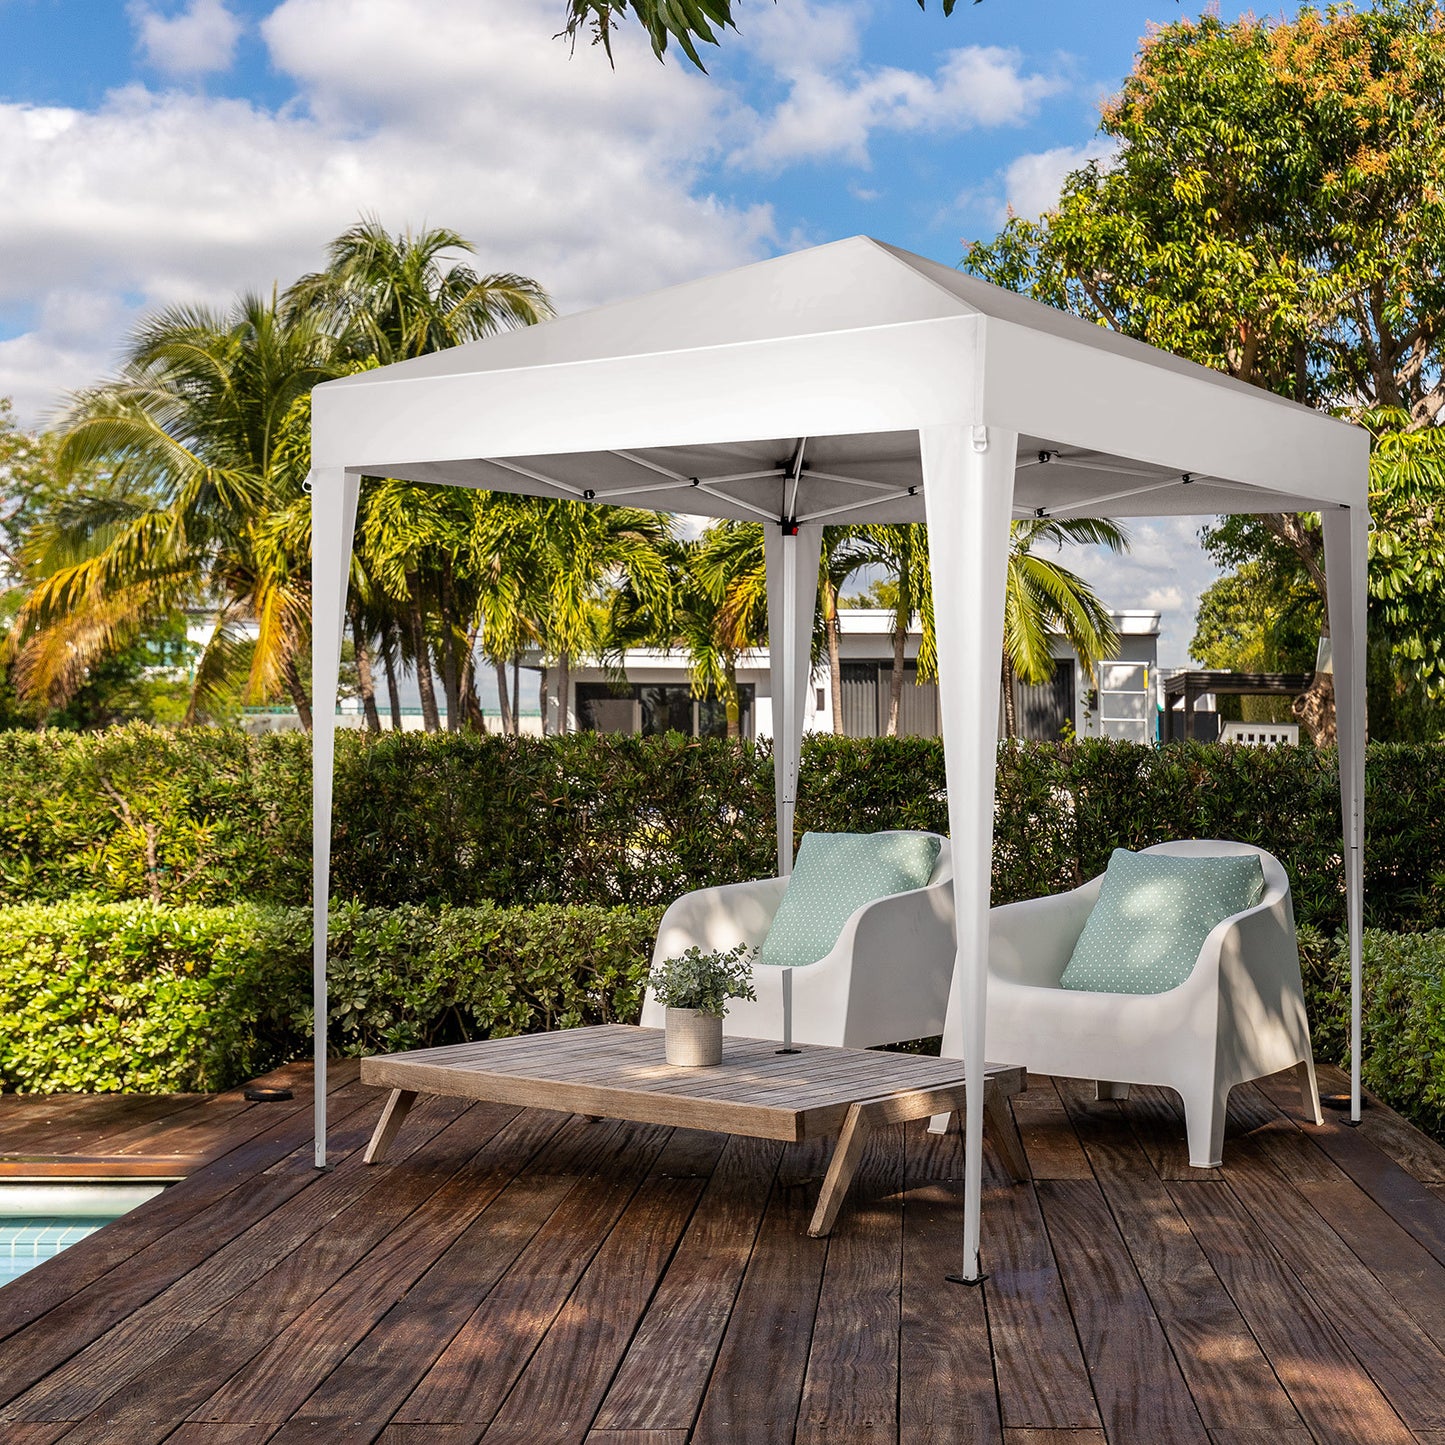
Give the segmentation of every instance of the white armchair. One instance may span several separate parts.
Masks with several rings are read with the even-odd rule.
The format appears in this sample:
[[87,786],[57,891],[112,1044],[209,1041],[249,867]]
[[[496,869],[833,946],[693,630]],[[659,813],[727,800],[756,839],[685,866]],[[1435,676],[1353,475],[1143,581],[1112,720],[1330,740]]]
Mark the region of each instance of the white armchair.
[[1060,979],[1102,887],[1102,876],[1070,892],[994,908],[990,918],[987,1056],[1044,1073],[1098,1080],[1100,1097],[1126,1097],[1129,1083],[1168,1086],[1183,1096],[1191,1166],[1203,1168],[1221,1164],[1227,1098],[1232,1086],[1297,1065],[1303,1110],[1316,1124],[1321,1122],[1288,877],[1271,854],[1244,844],[1209,839],[1164,843],[1143,851],[1181,855],[1258,854],[1266,888],[1260,904],[1221,922],[1207,937],[1193,971],[1181,985],[1160,994],[1108,994],[1061,988]]
[[[861,1048],[942,1034],[955,956],[951,853],[945,838],[927,886],[882,898],[860,907],[849,917],[833,949],[816,963],[792,968],[794,1042]],[[705,951],[762,945],[786,889],[787,879],[772,878],[694,891],[676,900],[668,909],[659,928],[653,963],[676,956],[694,944]],[[723,1024],[726,1034],[765,1039],[782,1038],[782,968],[757,965],[752,972],[758,1001],[732,1000]],[[648,989],[641,1019],[643,1026],[663,1027],[664,1011]]]

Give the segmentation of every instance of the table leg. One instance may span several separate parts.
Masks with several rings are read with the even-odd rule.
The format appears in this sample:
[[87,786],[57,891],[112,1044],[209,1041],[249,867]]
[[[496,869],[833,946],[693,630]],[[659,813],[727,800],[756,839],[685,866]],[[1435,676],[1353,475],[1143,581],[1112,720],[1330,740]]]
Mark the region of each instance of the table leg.
[[820,1238],[830,1234],[861,1157],[870,1129],[867,1104],[853,1103],[850,1107],[833,1153],[808,1231],[811,1237]]
[[989,1080],[986,1085],[984,1095],[984,1114],[986,1135],[992,1141],[1000,1159],[1015,1182],[1028,1182],[1031,1176],[1026,1154],[1006,1094]]
[[965,1086],[956,1084],[905,1092],[851,1103],[838,1139],[808,1232],[811,1237],[824,1237],[831,1231],[861,1157],[867,1137],[873,1128],[927,1117],[940,1109],[955,1110],[963,1104]]
[[385,1105],[372,1137],[365,1152],[363,1162],[368,1165],[380,1162],[385,1153],[418,1096],[416,1091],[401,1089],[393,1089]]

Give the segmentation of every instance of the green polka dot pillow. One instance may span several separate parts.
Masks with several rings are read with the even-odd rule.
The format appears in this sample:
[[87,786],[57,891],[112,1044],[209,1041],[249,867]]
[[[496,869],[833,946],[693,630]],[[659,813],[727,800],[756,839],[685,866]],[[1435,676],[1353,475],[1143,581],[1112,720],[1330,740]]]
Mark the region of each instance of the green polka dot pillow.
[[1256,905],[1264,894],[1263,871],[1257,854],[1181,855],[1131,852],[1116,848],[1109,860],[1101,891],[1060,981],[1064,988],[1116,994],[1155,994],[1183,984],[1192,971],[1205,938],[1221,921]]
[[834,947],[848,918],[861,906],[880,898],[928,885],[941,847],[938,836],[915,832],[886,832],[874,834],[834,834],[807,832],[802,839],[789,883],[761,950],[760,963],[788,968],[810,964],[826,956]]

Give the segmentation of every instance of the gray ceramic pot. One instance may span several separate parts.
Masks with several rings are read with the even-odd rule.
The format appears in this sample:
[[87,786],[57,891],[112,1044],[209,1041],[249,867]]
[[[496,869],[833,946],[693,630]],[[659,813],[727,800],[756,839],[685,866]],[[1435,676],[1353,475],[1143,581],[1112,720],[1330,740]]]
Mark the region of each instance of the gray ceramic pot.
[[666,1059],[669,1064],[687,1067],[719,1065],[722,1057],[722,1017],[693,1009],[667,1008],[665,1012],[665,1037]]

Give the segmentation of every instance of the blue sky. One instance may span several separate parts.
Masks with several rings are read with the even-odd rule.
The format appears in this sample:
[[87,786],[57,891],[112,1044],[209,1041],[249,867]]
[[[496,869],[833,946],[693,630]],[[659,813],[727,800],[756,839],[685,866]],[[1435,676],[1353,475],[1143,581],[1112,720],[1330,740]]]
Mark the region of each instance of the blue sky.
[[[181,302],[224,303],[242,289],[268,289],[320,264],[323,243],[367,210],[394,227],[446,223],[477,243],[484,266],[535,275],[568,311],[805,245],[864,231],[953,265],[968,240],[994,234],[1008,206],[1034,214],[1051,201],[1066,170],[1099,151],[1097,105],[1126,75],[1147,24],[1199,13],[1199,5],[1161,0],[994,0],[920,12],[912,0],[738,0],[738,26],[700,76],[678,58],[659,67],[637,35],[619,35],[614,71],[597,48],[552,39],[562,20],[562,0],[0,0],[0,389],[32,423],[53,415],[67,392],[106,373],[135,320],[148,309]],[[1084,563],[1114,605],[1164,608],[1164,661],[1182,662],[1197,592],[1212,575],[1192,539],[1197,524],[1179,520],[1136,528],[1136,550],[1124,564]]]

